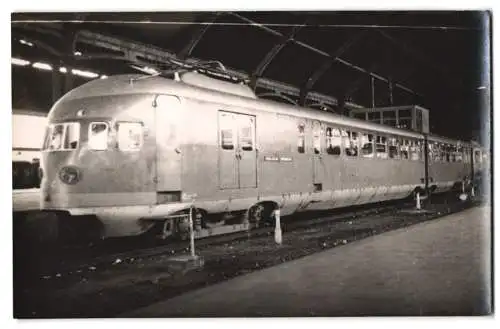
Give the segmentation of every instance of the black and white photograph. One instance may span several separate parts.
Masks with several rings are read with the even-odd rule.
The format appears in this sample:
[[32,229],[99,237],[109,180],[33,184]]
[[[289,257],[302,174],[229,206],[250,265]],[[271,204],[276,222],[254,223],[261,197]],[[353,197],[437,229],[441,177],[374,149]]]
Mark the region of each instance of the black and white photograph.
[[493,254],[493,191],[492,176],[493,144],[492,61],[493,11],[488,9],[402,10],[262,10],[145,11],[16,11],[11,13],[12,231],[12,319],[164,318],[489,317],[494,313]]

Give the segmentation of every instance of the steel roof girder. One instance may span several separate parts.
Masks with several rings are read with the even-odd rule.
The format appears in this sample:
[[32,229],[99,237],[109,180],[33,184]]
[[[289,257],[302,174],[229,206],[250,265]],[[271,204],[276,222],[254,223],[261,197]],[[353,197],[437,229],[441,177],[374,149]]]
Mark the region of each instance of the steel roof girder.
[[125,41],[114,37],[107,36],[84,30],[78,32],[77,37],[78,41],[82,42],[103,48],[123,53],[125,59],[135,60],[138,55],[154,61],[168,61],[176,58],[175,54],[156,47],[143,45],[136,42]]
[[256,79],[262,75],[268,66],[272,61],[278,54],[289,42],[293,40],[296,35],[305,25],[305,23],[302,25],[298,25],[294,26],[292,30],[288,34],[281,37],[280,42],[276,43],[261,61],[251,75],[251,87],[255,90],[255,85]]
[[[231,11],[231,15],[232,15],[248,23],[252,26],[254,26],[280,37],[284,37],[282,33],[272,29],[262,24],[254,22],[254,21]],[[389,79],[384,78],[378,75],[376,75],[364,69],[341,58],[337,56],[334,60],[339,62],[352,68],[356,70],[372,76],[377,79],[387,82],[389,82]],[[293,39],[291,41],[303,47],[323,56],[327,57],[331,57],[331,55],[322,50],[321,50],[301,41]],[[411,93],[422,96],[410,89],[399,84],[394,84],[399,88],[403,89]]]
[[211,21],[201,25],[201,26],[186,45],[181,51],[177,53],[177,56],[182,59],[184,59],[190,56],[195,48],[201,40],[207,31],[217,20],[217,19],[226,14],[225,12],[218,12],[213,16]]
[[[176,59],[175,54],[156,47],[143,45],[136,42],[123,40],[113,37],[100,34],[93,32],[82,30],[77,33],[77,41],[122,53],[124,54],[123,58],[143,63],[137,56],[153,61],[164,62],[166,63]],[[296,87],[280,82],[264,78],[258,78],[256,83],[257,87],[278,91],[283,93],[287,93],[293,96],[300,96],[300,89]],[[310,92],[308,98],[309,99],[334,105],[337,105],[337,98],[314,92]],[[248,74],[227,68],[227,73],[235,76],[241,79],[249,79]],[[198,59],[188,57],[187,62],[195,61]],[[357,107],[356,104],[352,104],[353,107]]]
[[35,39],[17,31],[13,31],[13,35],[19,36],[21,38],[25,40],[34,44],[40,48],[45,50],[51,54],[56,56],[58,57],[62,57],[64,53],[60,50],[52,46],[45,42],[39,40],[35,40]]
[[321,66],[312,73],[306,82],[304,87],[303,94],[304,99],[299,100],[301,103],[305,102],[305,97],[306,99],[308,93],[319,79],[323,75],[327,72],[336,60],[350,48],[365,36],[368,31],[365,30],[358,33],[354,36],[345,42],[331,55],[325,60]]

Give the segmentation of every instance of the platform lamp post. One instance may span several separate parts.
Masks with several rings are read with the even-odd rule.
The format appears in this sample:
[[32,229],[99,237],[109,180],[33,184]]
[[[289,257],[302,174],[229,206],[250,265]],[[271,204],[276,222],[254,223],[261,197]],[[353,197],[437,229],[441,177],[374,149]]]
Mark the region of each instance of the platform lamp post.
[[275,219],[275,232],[274,236],[276,244],[281,245],[282,243],[282,235],[280,219],[280,209],[278,208],[274,211]]
[[190,253],[192,258],[194,259],[196,256],[195,252],[194,233],[193,214],[193,208],[194,200],[189,209],[189,221],[190,241]]

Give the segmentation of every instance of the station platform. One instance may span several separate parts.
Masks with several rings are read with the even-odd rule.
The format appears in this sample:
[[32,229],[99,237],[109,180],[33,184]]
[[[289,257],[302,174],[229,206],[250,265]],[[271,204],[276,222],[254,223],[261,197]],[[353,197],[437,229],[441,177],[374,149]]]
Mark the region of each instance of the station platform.
[[40,207],[40,189],[36,188],[32,188],[30,189],[25,189],[13,190],[12,201],[13,199],[13,212],[23,211],[38,210]]
[[125,317],[246,317],[261,316],[265,317],[298,316],[418,316],[484,315],[491,313],[491,210],[489,206],[480,206],[450,216],[375,236],[339,247],[194,291],[120,316]]

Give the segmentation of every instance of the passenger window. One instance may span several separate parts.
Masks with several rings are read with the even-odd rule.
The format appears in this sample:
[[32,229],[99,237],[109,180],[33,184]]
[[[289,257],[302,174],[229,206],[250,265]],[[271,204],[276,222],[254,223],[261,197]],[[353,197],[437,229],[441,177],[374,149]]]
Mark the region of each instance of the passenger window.
[[420,158],[420,147],[418,143],[418,141],[413,140],[411,141],[410,142],[410,159],[414,161],[418,161]]
[[297,146],[299,154],[300,153],[305,153],[305,126],[304,124],[300,124],[298,128],[299,129],[299,133]]
[[406,160],[409,159],[409,141],[406,139],[402,139],[400,143],[400,148],[401,158]]
[[388,142],[389,158],[395,159],[399,159],[400,158],[399,154],[399,150],[398,139],[394,137],[390,137],[392,138],[389,138]]
[[417,148],[419,156],[419,159],[423,161],[424,159],[424,141],[420,140],[418,140],[417,143]]
[[359,143],[358,134],[357,132],[348,131],[347,133],[348,141],[348,145],[346,145],[345,152],[346,156],[358,156],[358,147]]
[[458,146],[456,151],[455,154],[455,158],[456,162],[464,162],[463,154],[464,152],[464,148],[460,146]]
[[454,145],[450,145],[449,149],[450,151],[450,162],[454,162],[458,161],[456,159],[457,147]]
[[315,122],[313,128],[313,145],[314,153],[316,154],[320,154],[321,152],[321,126],[319,122]]
[[480,150],[476,150],[474,153],[474,163],[479,164],[480,164],[482,159],[481,156],[481,152]]
[[377,157],[386,159],[388,157],[387,153],[386,138],[385,136],[377,136],[376,139],[376,151]]
[[326,150],[328,154],[335,155],[340,155],[341,153],[341,138],[339,129],[335,128],[331,128],[329,127],[327,128],[326,129]]
[[444,157],[443,161],[448,162],[450,162],[451,158],[450,156],[451,150],[451,146],[447,144],[444,144],[443,147],[444,153]]
[[443,146],[441,144],[437,143],[436,144],[436,152],[435,156],[436,162],[440,162],[444,161],[444,157]]
[[117,126],[117,130],[118,148],[122,150],[136,150],[140,149],[143,143],[143,128],[141,123],[133,122],[119,122]]
[[89,128],[88,145],[90,149],[95,150],[106,150],[108,146],[108,133],[109,131],[108,124],[103,122],[94,122],[90,124]]
[[428,161],[431,162],[435,162],[436,160],[437,144],[436,144],[433,142],[428,142]]
[[363,157],[373,157],[374,153],[373,144],[373,135],[371,134],[363,134],[362,137],[362,153]]

